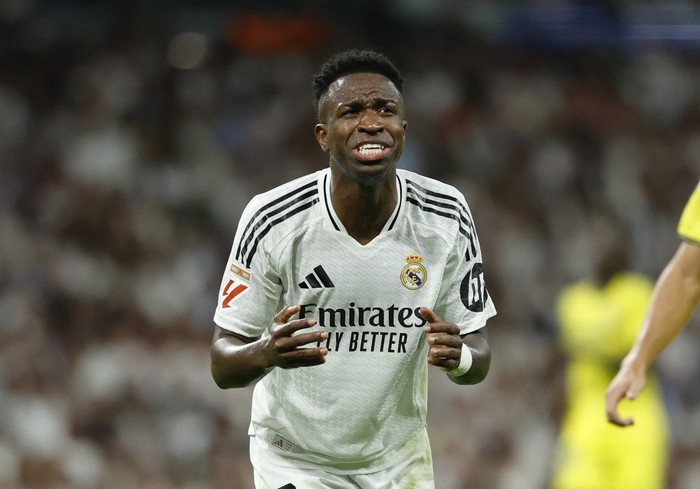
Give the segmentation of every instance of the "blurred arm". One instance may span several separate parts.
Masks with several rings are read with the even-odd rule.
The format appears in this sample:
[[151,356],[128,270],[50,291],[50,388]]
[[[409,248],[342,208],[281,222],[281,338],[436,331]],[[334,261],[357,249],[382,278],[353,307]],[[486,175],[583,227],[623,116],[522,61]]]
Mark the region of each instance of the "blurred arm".
[[611,423],[621,426],[629,426],[635,423],[631,417],[622,418],[616,409],[622,398],[635,399],[646,385],[646,372],[661,352],[682,329],[686,325],[700,298],[700,246],[687,242],[683,242],[658,279],[645,320],[632,348],[623,361],[619,371],[606,391],[606,416]]
[[635,364],[646,371],[660,353],[681,330],[686,325],[700,298],[700,245],[687,242],[683,242],[657,281],[647,315],[642,328],[625,362]]

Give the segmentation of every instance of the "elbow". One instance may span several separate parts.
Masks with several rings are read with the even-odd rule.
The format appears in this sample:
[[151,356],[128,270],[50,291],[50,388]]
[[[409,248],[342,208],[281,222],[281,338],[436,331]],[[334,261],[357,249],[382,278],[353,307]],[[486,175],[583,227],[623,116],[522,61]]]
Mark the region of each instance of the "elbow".
[[238,358],[238,346],[229,342],[228,337],[216,339],[212,345],[210,356],[210,373],[216,385],[221,389],[226,389],[244,387],[251,383],[247,377],[242,372],[241,368],[243,366]]
[[231,383],[216,365],[212,360],[210,369],[212,377],[216,385],[221,389],[227,389],[233,387]]
[[210,368],[212,377],[216,385],[221,389],[241,388],[246,387],[254,383],[257,379],[257,377],[246,375],[242,373],[233,366],[229,365],[224,365],[224,362],[217,361],[213,355]]
[[241,387],[245,387],[248,383],[242,382],[232,372],[230,367],[226,368],[225,364],[213,354],[211,359],[210,370],[213,379],[216,385],[221,389],[227,389]]
[[217,371],[213,364],[211,370],[213,380],[217,386],[221,389],[227,389],[245,387],[250,383],[244,382],[240,382],[231,376],[225,375]]

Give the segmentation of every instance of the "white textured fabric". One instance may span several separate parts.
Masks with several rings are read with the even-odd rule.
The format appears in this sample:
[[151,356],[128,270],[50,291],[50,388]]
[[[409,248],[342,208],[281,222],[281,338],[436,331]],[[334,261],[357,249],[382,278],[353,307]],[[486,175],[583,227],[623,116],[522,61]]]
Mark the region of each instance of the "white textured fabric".
[[289,370],[275,369],[256,384],[253,398],[251,433],[279,447],[295,467],[308,462],[332,468],[342,474],[383,468],[396,462],[426,422],[427,400],[427,346],[418,309],[423,305],[432,309],[443,319],[458,324],[463,334],[481,328],[496,311],[484,285],[479,244],[471,216],[463,196],[452,186],[406,171],[398,170],[399,203],[382,233],[367,245],[361,245],[349,236],[331,207],[329,185],[330,173],[328,169],[295,180],[254,198],[243,213],[221,285],[215,323],[221,327],[252,338],[264,335],[275,313],[286,305],[302,305],[301,316],[312,317],[329,333],[327,362],[323,365]]
[[360,474],[338,474],[317,466],[313,467],[290,467],[289,463],[275,446],[260,441],[255,436],[251,436],[250,445],[250,456],[254,471],[254,482],[256,489],[276,489],[293,487],[299,489],[346,489],[350,487],[360,489],[435,489],[432,456],[427,433],[424,428],[418,435],[415,449],[411,450],[400,462],[384,469]]

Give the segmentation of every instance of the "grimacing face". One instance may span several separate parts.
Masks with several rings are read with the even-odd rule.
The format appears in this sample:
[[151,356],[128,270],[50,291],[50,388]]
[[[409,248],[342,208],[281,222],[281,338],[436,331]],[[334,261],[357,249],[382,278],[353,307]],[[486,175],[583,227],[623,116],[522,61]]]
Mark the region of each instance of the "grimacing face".
[[319,117],[321,122],[315,126],[315,134],[321,148],[329,154],[331,166],[335,165],[345,176],[360,182],[371,183],[385,176],[394,168],[403,151],[407,123],[404,119],[404,104],[403,97],[393,83],[383,75],[375,73],[353,73],[342,77],[331,84],[319,103]]

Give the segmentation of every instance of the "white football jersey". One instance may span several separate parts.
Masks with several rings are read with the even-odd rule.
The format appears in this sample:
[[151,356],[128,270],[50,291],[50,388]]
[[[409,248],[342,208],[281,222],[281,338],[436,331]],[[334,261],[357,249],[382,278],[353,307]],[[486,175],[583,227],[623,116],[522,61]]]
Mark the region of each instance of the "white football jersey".
[[444,320],[458,324],[463,334],[480,329],[496,311],[485,286],[480,247],[470,211],[462,194],[450,185],[404,170],[397,170],[398,205],[379,236],[364,246],[350,237],[331,206],[329,168],[295,180],[253,198],[242,214],[220,290],[214,322],[223,328],[248,337],[262,337],[272,324],[274,315],[284,306],[301,305],[300,317],[314,317],[317,328],[328,331],[326,363],[318,366],[273,370],[255,385],[250,432],[273,445],[296,466],[308,461],[344,473],[380,469],[394,463],[405,447],[425,427],[427,411],[427,345],[419,308],[426,305]]

